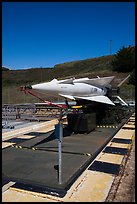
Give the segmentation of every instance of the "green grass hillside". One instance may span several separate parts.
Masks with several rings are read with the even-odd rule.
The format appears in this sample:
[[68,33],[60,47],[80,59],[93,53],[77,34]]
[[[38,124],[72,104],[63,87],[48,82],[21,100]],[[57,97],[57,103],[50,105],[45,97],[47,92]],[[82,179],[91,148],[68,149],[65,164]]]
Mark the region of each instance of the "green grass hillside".
[[11,70],[3,71],[2,74],[2,83],[3,87],[11,85],[22,85],[30,83],[32,84],[34,83],[38,83],[42,81],[49,81],[53,79],[54,78],[58,78],[58,79],[66,77],[77,76],[77,77],[87,74],[95,72],[102,70],[102,71],[111,70],[112,68],[110,64],[111,60],[113,56],[103,56],[105,57],[101,57],[83,60],[76,61],[59,64],[55,65],[54,68],[34,68],[22,70]]
[[[2,103],[11,103],[9,104],[18,103],[23,103],[38,102],[38,99],[23,93],[19,89],[20,86],[28,84],[34,84],[42,82],[46,82],[51,80],[55,78],[58,79],[63,79],[71,77],[77,77],[75,78],[84,77],[88,77],[90,78],[98,76],[112,76],[112,75],[116,76],[114,83],[117,84],[129,74],[127,73],[121,73],[113,72],[112,69],[111,62],[113,58],[113,55],[109,56],[103,56],[101,57],[82,60],[70,62],[55,65],[53,68],[34,68],[22,70],[16,70],[2,69]],[[48,97],[47,100],[56,100],[58,99]]]

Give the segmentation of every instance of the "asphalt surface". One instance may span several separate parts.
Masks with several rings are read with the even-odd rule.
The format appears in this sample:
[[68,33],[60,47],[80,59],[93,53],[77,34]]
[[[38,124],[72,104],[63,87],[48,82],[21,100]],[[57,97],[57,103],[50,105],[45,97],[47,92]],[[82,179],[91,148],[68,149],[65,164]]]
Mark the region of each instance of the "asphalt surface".
[[[59,185],[58,178],[58,141],[53,131],[44,134],[40,133],[32,132],[28,134],[36,136],[35,137],[26,141],[21,142],[17,141],[16,145],[12,147],[7,147],[2,150],[2,160],[3,184],[6,180],[17,181],[16,187],[18,185],[25,187],[31,186],[29,187],[34,189],[32,190],[45,191],[50,191],[50,193],[53,191],[57,192],[60,196],[64,195],[71,185],[76,179],[84,170],[112,137],[118,130],[118,128],[96,128],[96,130],[91,132],[88,134],[74,134],[67,130],[67,128],[64,128],[64,135],[62,145],[62,183]],[[17,144],[18,148],[16,146]]]

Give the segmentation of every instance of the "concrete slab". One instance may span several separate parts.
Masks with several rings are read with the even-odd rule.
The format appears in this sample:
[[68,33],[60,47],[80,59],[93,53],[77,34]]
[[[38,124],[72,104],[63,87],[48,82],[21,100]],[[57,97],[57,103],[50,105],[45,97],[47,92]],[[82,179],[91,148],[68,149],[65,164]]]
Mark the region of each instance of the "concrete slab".
[[116,164],[121,164],[122,160],[124,156],[122,155],[115,155],[107,153],[102,153],[98,159],[95,160],[97,161],[108,162]]
[[12,137],[16,137],[23,134],[27,133],[31,131],[40,129],[41,128],[52,128],[48,126],[52,126],[52,127],[56,124],[58,120],[56,119],[52,119],[54,120],[43,122],[44,123],[39,123],[29,126],[26,125],[25,127],[18,129],[3,133],[2,135],[2,139],[3,141]]
[[111,175],[103,173],[93,171],[89,171],[87,170],[85,177],[79,184],[75,190],[76,191],[71,192],[69,199],[67,198],[62,201],[66,202],[64,201],[77,202],[104,202],[109,191],[110,187],[112,184],[114,177]]
[[18,136],[17,138],[24,139],[30,139],[35,137],[36,136],[24,135],[20,135],[22,136]]
[[135,119],[135,115],[132,116],[128,119],[133,120]]
[[130,122],[130,121],[126,124],[131,125],[135,125],[135,122]]
[[125,126],[124,124],[122,128],[133,129],[135,128],[135,125],[127,124],[125,124]]
[[120,129],[116,135],[115,134],[115,138],[119,138],[128,139],[132,139],[132,137],[134,133],[135,130],[124,129]]
[[2,148],[5,148],[14,144],[16,143],[8,142],[2,142]]
[[57,202],[57,201],[46,198],[40,197],[36,195],[29,193],[25,194],[27,193],[20,192],[12,189],[8,189],[7,191],[3,193],[2,200],[2,202],[13,202],[11,201],[18,202]]
[[130,144],[126,144],[118,143],[113,143],[112,141],[111,146],[112,147],[125,148],[129,148],[130,146]]

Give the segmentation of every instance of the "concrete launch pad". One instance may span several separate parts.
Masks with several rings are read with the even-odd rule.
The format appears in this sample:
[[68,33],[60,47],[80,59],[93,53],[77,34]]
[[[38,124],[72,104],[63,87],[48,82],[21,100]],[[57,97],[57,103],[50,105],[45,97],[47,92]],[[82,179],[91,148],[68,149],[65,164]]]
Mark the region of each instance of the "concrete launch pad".
[[36,137],[29,139],[25,141],[3,149],[2,152],[2,162],[3,182],[10,180],[17,182],[15,185],[21,187],[19,188],[33,189],[33,191],[44,192],[54,195],[60,196],[64,196],[71,185],[76,179],[85,169],[95,157],[103,148],[118,130],[120,128],[97,128],[93,131],[88,134],[75,134],[71,132],[65,126],[63,130],[62,155],[62,182],[63,183],[59,184],[58,179],[58,142],[55,137],[54,130],[46,133],[30,132],[29,135]]
[[57,152],[46,152],[38,150],[36,151],[25,149],[20,149],[9,147],[9,148],[3,150],[3,160],[4,158],[3,166],[4,178],[9,178],[13,181],[20,183],[20,187],[22,187],[22,184],[27,184],[26,188],[30,187],[34,189],[35,190],[42,192],[46,191],[47,193],[49,190],[49,194],[54,194],[53,192],[57,192],[55,194],[64,195],[66,187],[71,182],[73,175],[77,172],[78,174],[78,170],[82,168],[89,159],[89,157],[79,155],[75,155],[73,158],[71,154],[66,154],[66,153],[62,155],[63,159],[62,174],[62,178],[63,182],[61,186],[58,183],[58,171],[56,167],[57,167],[58,161],[58,156]]

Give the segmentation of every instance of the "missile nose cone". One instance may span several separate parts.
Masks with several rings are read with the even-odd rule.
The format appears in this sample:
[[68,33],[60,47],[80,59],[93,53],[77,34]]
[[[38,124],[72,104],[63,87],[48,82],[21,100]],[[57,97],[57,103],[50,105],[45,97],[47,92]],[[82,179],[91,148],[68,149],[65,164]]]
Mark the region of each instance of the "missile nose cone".
[[27,86],[22,86],[20,87],[20,91],[25,91],[27,89],[32,89],[32,86],[30,85],[25,85]]
[[25,88],[28,89],[32,89],[32,86],[30,85],[26,85]]

